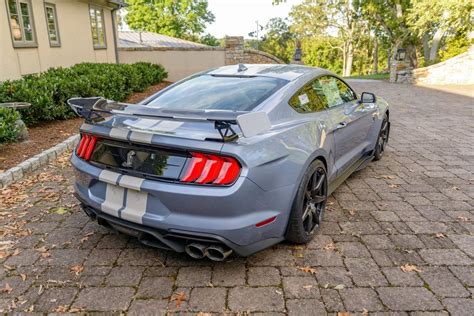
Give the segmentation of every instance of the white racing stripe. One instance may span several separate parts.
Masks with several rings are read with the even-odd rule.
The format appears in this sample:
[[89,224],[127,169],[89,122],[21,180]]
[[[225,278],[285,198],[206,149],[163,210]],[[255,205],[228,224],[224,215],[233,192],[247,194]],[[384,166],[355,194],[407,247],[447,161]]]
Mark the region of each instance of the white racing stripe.
[[112,128],[110,131],[109,136],[113,138],[118,139],[127,140],[127,135],[128,137],[129,130],[118,128]]
[[150,144],[153,137],[153,134],[151,133],[135,132],[135,131],[131,133],[130,138],[131,141],[135,141],[137,142]]
[[103,212],[116,217],[119,217],[119,211],[123,206],[123,202],[125,193],[125,189],[115,185],[107,184],[106,186],[105,201],[101,205],[101,209]]
[[124,175],[120,178],[119,185],[123,187],[124,187],[138,191],[140,191],[141,186],[144,180],[144,179],[139,178],[126,175]]
[[148,195],[147,193],[140,192],[133,190],[128,190],[127,192],[126,203],[125,208],[119,213],[122,219],[141,224],[143,223],[143,217],[146,212],[147,201]]
[[111,184],[117,184],[117,181],[120,175],[121,174],[117,173],[107,170],[102,170],[99,176],[99,180]]

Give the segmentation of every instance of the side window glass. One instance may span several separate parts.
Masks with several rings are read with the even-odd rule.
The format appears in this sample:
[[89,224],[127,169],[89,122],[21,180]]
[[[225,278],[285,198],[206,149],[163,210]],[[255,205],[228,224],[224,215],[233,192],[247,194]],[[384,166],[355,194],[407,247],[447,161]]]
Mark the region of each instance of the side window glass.
[[319,78],[315,84],[315,91],[318,96],[327,106],[331,108],[356,99],[352,91],[348,86],[338,79],[334,77],[330,76],[324,76]]
[[297,112],[304,113],[308,113],[320,111],[326,108],[325,106],[317,96],[315,91],[313,87],[314,81],[305,86],[297,93],[291,98],[289,102],[290,106],[294,108]]

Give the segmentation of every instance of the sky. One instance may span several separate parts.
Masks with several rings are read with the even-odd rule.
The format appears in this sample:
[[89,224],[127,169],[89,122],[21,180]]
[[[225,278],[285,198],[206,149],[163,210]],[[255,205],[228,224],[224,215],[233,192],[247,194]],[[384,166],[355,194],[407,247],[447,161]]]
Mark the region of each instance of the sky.
[[208,0],[208,8],[215,16],[215,21],[207,26],[206,33],[209,33],[218,38],[222,38],[226,35],[233,36],[243,36],[249,38],[248,33],[256,30],[256,21],[263,26],[273,17],[287,17],[293,5],[301,3],[303,0],[286,0],[286,2],[275,6],[272,4],[272,0]]

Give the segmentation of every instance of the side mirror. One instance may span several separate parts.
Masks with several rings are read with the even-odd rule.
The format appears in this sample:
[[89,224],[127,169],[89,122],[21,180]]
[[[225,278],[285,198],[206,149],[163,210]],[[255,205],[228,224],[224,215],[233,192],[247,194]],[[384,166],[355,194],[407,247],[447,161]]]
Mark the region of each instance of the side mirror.
[[360,103],[374,103],[376,102],[376,98],[375,94],[368,92],[363,92],[361,95]]

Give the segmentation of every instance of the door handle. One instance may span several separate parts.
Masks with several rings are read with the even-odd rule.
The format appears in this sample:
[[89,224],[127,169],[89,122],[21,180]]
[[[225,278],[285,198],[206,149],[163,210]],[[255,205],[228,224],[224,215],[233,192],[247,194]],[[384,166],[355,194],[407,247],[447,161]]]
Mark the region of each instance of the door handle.
[[340,129],[346,127],[348,123],[347,121],[343,121],[339,123],[336,127],[336,129]]

